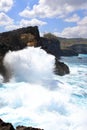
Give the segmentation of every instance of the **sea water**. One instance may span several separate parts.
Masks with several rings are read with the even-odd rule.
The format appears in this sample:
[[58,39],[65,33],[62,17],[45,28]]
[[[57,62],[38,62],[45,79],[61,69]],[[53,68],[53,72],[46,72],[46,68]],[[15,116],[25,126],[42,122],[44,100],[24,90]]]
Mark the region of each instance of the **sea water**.
[[10,78],[9,82],[5,83],[3,83],[3,78],[1,74],[0,77],[0,116],[4,121],[13,123],[14,127],[18,125],[23,125],[42,128],[45,130],[86,130],[87,128],[87,58],[85,54],[85,56],[75,57],[61,57],[61,59],[60,60],[64,62],[69,66],[70,70],[70,74],[63,76],[59,76],[54,74],[54,66],[55,60],[54,56],[48,54],[43,50],[39,48],[29,47],[28,48],[18,51],[8,52],[5,57],[3,63],[6,68],[10,74]]

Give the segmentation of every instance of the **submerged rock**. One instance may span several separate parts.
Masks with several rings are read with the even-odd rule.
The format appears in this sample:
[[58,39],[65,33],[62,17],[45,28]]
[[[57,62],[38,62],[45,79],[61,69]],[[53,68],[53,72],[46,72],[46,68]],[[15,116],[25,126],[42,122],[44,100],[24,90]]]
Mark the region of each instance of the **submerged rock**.
[[22,126],[17,126],[16,129],[14,129],[13,125],[10,123],[8,123],[4,122],[1,118],[0,120],[0,130],[43,130],[44,129],[30,127]]

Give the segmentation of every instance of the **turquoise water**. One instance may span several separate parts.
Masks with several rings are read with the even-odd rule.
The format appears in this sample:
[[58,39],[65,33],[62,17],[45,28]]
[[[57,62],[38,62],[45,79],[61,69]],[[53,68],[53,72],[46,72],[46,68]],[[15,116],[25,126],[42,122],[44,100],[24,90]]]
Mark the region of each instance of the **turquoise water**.
[[70,69],[70,73],[69,75],[61,76],[55,75],[53,72],[54,65],[55,59],[53,56],[49,55],[45,52],[39,48],[35,48],[31,47],[17,52],[10,52],[6,55],[4,60],[4,64],[7,68],[11,74],[11,77],[9,82],[7,83],[3,83],[1,78],[0,89],[0,118],[1,118],[5,121],[13,123],[14,126],[21,125],[31,126],[36,127],[42,128],[46,130],[75,130],[86,130],[87,126],[87,58],[86,56],[82,56],[80,55],[81,58],[77,57],[63,57],[62,56],[61,61],[63,61],[68,65]]

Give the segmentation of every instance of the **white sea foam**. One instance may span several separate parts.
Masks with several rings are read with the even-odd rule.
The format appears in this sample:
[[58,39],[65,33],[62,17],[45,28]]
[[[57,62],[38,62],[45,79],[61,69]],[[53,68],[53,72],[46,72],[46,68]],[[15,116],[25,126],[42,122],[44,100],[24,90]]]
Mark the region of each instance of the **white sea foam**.
[[[82,68],[79,76],[79,71],[78,67],[72,66],[70,66],[71,71],[70,75],[63,76],[58,76],[53,74],[54,61],[54,57],[50,55],[48,55],[45,51],[41,50],[43,49],[30,47],[23,50],[15,52],[10,52],[6,55],[4,60],[4,64],[11,73],[11,79],[9,83],[4,83],[0,85],[0,118],[1,118],[5,121],[12,122],[15,126],[19,125],[23,125],[37,127],[42,128],[45,130],[77,130],[86,130],[87,126],[87,95],[86,91],[87,89],[82,88],[80,85],[81,85],[85,86],[86,84],[85,79],[82,83],[81,77],[85,72],[86,68],[82,67],[85,69],[82,73]],[[79,82],[79,78],[80,78],[82,84],[78,84]],[[72,70],[75,69],[74,71]]]
[[53,72],[54,62],[55,62],[54,60],[54,56],[50,55],[49,55],[43,50],[39,48],[29,47],[30,48],[26,48],[26,49],[15,52],[11,52],[7,53],[4,59],[4,65],[8,71],[9,74],[10,72],[11,77],[17,78],[16,79],[16,81],[21,81],[36,82],[40,81],[44,79],[51,78]]

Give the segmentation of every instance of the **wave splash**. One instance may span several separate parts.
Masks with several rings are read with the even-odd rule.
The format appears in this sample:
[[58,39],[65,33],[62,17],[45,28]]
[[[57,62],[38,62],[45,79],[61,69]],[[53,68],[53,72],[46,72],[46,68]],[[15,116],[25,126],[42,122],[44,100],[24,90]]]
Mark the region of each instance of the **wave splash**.
[[[87,87],[84,88],[86,80],[81,79],[83,78],[86,73],[87,67],[80,66],[80,72],[78,69],[79,68],[77,65],[73,66],[71,66],[71,73],[72,74],[61,77],[53,74],[55,58],[51,55],[48,55],[46,52],[39,48],[28,47],[28,48],[15,52],[8,52],[5,57],[4,60],[4,64],[8,72],[7,72],[9,76],[10,80],[8,83],[4,83],[0,84],[0,116],[4,121],[13,123],[15,127],[18,125],[23,125],[37,127],[42,128],[45,130],[75,130],[85,130],[87,127],[87,95],[86,90]],[[81,84],[79,81],[80,78]],[[1,78],[3,79],[2,75]]]
[[36,82],[40,82],[42,80],[48,79],[52,77],[53,71],[55,60],[54,56],[50,55],[49,55],[43,50],[39,48],[29,47],[28,48],[18,51],[14,52],[16,51],[11,52],[11,51],[7,53],[4,59],[4,65],[7,71],[7,75],[12,79],[14,78],[14,80],[19,81]]

